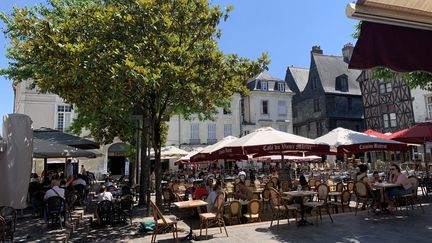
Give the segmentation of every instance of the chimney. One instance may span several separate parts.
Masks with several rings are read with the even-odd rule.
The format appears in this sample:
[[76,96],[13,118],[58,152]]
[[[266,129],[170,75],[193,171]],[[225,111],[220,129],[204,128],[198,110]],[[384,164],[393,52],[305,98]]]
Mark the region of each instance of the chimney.
[[316,46],[312,46],[311,54],[312,53],[323,54],[323,52],[320,47],[319,45],[314,45]]
[[350,60],[353,52],[354,47],[351,43],[347,43],[347,45],[346,43],[342,49],[342,54],[344,62],[349,63]]

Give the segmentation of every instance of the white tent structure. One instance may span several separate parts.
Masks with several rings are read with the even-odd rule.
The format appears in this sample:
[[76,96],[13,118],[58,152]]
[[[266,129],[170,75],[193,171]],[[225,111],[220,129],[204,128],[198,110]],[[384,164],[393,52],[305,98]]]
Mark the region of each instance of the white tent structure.
[[0,154],[0,205],[5,206],[10,206],[16,209],[22,209],[27,207],[26,199],[30,177],[32,162],[32,155],[33,145],[32,138],[31,119],[27,115],[19,114],[10,114],[3,117],[3,150]]
[[180,158],[175,162],[177,163],[190,163],[190,158],[195,155],[197,154],[205,148],[199,147],[196,148],[191,151],[186,155]]
[[406,149],[407,145],[403,143],[392,140],[377,137],[339,127],[320,137],[315,140],[320,143],[325,143],[330,145],[332,151],[336,153],[343,154],[349,154],[365,152],[372,151],[401,151]]

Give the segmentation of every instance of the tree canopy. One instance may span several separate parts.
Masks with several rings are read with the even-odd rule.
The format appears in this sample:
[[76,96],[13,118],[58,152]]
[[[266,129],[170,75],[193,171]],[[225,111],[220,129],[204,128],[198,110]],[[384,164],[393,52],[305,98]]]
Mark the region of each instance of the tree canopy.
[[[218,5],[212,5],[206,0],[49,0],[46,5],[22,8],[15,8],[10,14],[2,13],[1,17],[8,27],[4,32],[10,43],[7,55],[10,60],[9,67],[1,72],[17,82],[30,79],[44,92],[50,92],[58,95],[78,108],[78,117],[74,124],[74,129],[79,132],[81,128],[87,128],[95,138],[102,142],[109,143],[116,135],[127,141],[132,138],[133,126],[130,117],[136,109],[142,114],[146,111],[150,119],[153,131],[152,143],[157,156],[162,142],[163,124],[172,115],[178,113],[187,117],[192,114],[199,114],[201,118],[211,118],[217,107],[224,107],[234,94],[247,92],[244,81],[266,68],[269,62],[266,54],[254,61],[232,54],[228,55],[219,50],[217,41],[222,32],[218,27],[219,21],[227,19],[230,8],[222,11]],[[156,173],[156,183],[160,178]]]

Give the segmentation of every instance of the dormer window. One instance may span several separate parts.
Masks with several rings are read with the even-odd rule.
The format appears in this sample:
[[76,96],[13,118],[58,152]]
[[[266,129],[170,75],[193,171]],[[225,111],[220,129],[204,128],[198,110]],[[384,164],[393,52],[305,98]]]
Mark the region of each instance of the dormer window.
[[344,74],[345,75],[338,76],[336,79],[335,90],[343,92],[347,92],[349,91],[348,84],[348,77]]
[[283,92],[285,91],[285,83],[281,82],[277,82],[276,85],[277,89],[276,90]]
[[260,81],[259,80],[257,89],[260,90],[268,90],[268,82],[266,81]]

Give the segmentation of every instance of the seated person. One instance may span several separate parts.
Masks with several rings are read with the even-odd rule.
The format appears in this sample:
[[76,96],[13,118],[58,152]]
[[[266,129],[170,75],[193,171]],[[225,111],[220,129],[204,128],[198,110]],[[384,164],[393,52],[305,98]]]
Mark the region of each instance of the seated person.
[[374,171],[371,180],[370,178],[370,183],[372,184],[377,183],[381,183],[382,181],[379,175],[378,171]]
[[106,187],[102,185],[100,189],[99,188],[99,193],[97,197],[98,198],[98,202],[100,202],[104,200],[114,201],[113,200],[113,196],[111,192],[107,190],[109,189],[107,188]]
[[[363,181],[367,189],[368,197],[373,198],[374,202],[374,204],[378,202],[379,202],[380,194],[381,193],[377,190],[374,190],[371,185],[370,179],[369,179],[367,174],[368,168],[369,167],[365,164],[360,164],[359,166],[358,164],[359,172],[357,173],[356,180],[357,181]],[[363,203],[362,210],[364,210],[366,206],[365,203],[364,205]],[[372,206],[376,206],[378,205],[374,205]]]
[[113,184],[110,178],[108,176],[105,180],[104,186],[108,188],[109,187],[113,185]]
[[187,188],[185,192],[184,200],[188,200],[188,196],[190,195],[194,195],[196,190],[198,189],[199,185],[200,184],[196,181],[194,181],[192,186]]
[[81,174],[77,174],[79,175],[76,175],[76,178],[72,183],[73,186],[80,184],[86,186],[86,182],[83,178]]
[[212,190],[207,198],[207,212],[211,212],[215,211],[213,209],[216,198],[218,194],[221,190],[221,183],[219,182],[218,184],[218,182],[213,186],[213,190]]
[[200,183],[202,184],[199,184],[197,189],[196,189],[194,194],[193,199],[198,200],[204,195],[208,195],[209,193],[205,187],[204,183]]
[[[389,181],[390,183],[394,183],[400,185],[397,187],[393,187],[386,190],[386,193],[389,199],[389,200],[393,201],[396,197],[408,194],[412,192],[412,185],[410,181],[401,171],[399,166],[393,163],[390,167],[390,174]],[[390,204],[389,206],[390,208],[394,208],[394,204]]]
[[44,200],[46,200],[51,197],[58,196],[64,199],[65,199],[65,191],[64,189],[59,187],[60,183],[61,182],[57,179],[53,179],[51,182],[51,189],[50,189],[45,193]]
[[209,178],[207,179],[206,188],[208,192],[211,192],[212,191],[214,186],[213,183],[213,181],[214,183],[213,178]]
[[253,192],[247,187],[246,187],[244,182],[242,181],[240,181],[237,185],[237,192],[234,193],[234,197],[237,198],[238,198],[241,200],[246,200],[248,201],[252,199],[253,197]]

